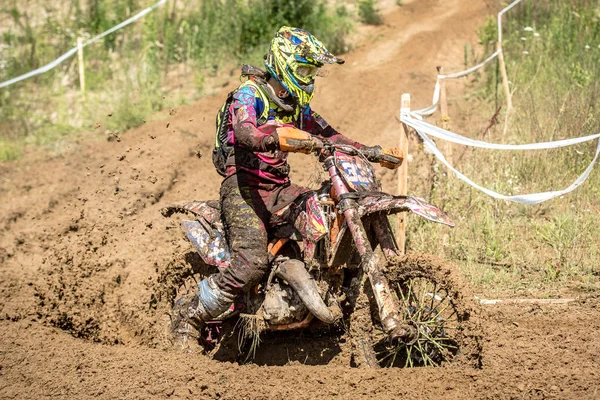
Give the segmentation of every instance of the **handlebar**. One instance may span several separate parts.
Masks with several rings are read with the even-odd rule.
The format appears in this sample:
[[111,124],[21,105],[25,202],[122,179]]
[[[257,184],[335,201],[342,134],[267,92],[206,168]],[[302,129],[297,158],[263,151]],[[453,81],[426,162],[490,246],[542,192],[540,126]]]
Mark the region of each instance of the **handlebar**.
[[399,158],[389,155],[384,154],[379,161],[380,162],[385,162],[393,164],[401,164],[403,160]]
[[318,139],[313,141],[315,144],[314,148],[316,155],[323,156],[332,156],[334,151],[339,151],[351,155],[360,155],[367,159],[368,161],[378,163],[396,164],[399,165],[404,161],[402,159],[388,154],[382,154],[376,157],[367,157],[361,150],[349,145],[334,144],[326,139]]
[[280,150],[290,152],[294,152],[307,154],[314,153],[323,159],[333,155],[336,150],[351,155],[359,155],[370,162],[380,163],[383,166],[390,168],[395,168],[401,164],[403,159],[383,150],[379,146],[368,148],[363,151],[352,146],[348,145],[334,143],[326,138],[319,138],[314,136],[307,132],[291,127],[280,127],[276,132]]

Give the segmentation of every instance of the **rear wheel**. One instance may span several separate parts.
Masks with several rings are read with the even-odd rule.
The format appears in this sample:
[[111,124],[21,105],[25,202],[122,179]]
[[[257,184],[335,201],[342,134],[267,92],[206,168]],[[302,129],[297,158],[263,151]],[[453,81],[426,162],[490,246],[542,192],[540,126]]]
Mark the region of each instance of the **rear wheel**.
[[[476,309],[475,301],[459,278],[457,272],[451,265],[436,257],[424,254],[414,253],[391,260],[386,269],[386,275],[399,303],[402,322],[415,328],[417,336],[407,343],[391,343],[387,335],[381,330],[377,311],[371,307],[371,321],[375,328],[368,332],[364,329],[353,340],[356,354],[355,359],[364,360],[363,365],[371,367],[403,367],[438,366],[448,362],[466,362],[478,366],[480,349],[479,332],[474,313]],[[363,313],[366,307],[357,307],[356,312]],[[356,333],[362,330],[352,329]]]

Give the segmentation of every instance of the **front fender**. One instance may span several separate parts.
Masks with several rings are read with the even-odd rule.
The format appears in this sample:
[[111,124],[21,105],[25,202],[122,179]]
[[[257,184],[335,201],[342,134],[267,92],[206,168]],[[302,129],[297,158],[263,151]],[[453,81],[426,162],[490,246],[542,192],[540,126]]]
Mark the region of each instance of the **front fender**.
[[394,214],[400,212],[410,211],[431,221],[444,224],[454,228],[455,225],[445,213],[435,206],[428,203],[423,198],[412,196],[390,196],[373,196],[363,197],[358,200],[358,211],[361,217],[374,213],[384,211],[390,214]]

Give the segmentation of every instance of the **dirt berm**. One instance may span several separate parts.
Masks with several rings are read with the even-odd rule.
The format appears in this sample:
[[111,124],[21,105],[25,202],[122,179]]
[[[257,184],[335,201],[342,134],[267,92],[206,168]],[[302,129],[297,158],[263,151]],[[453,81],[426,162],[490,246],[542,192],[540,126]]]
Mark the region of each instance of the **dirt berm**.
[[[188,249],[176,222],[161,217],[159,208],[180,200],[216,198],[220,181],[210,161],[215,113],[238,79],[234,73],[222,91],[123,134],[81,139],[55,156],[44,153],[28,154],[24,159],[0,165],[0,398],[28,399],[51,398],[230,398],[474,398],[485,399],[524,398],[591,399],[600,397],[600,322],[597,298],[556,306],[490,306],[481,315],[486,331],[481,369],[453,366],[435,368],[368,370],[350,368],[344,343],[333,344],[329,339],[299,335],[274,349],[262,346],[254,364],[242,365],[213,361],[199,354],[180,353],[169,348],[164,333],[168,318],[165,307],[169,273]],[[401,92],[411,92],[414,108],[429,105],[437,64],[452,72],[464,68],[464,43],[477,44],[476,30],[493,11],[483,0],[412,0],[386,14],[384,26],[366,28],[356,48],[346,56],[346,65],[333,67],[330,76],[320,81],[313,107],[343,133],[366,144],[396,145],[398,130],[397,114]],[[294,180],[308,184],[316,163],[307,156],[291,158]],[[419,163],[425,158],[414,150],[409,187],[419,188]],[[394,173],[379,170],[385,189],[393,191]],[[462,116],[456,117],[455,124],[465,124]],[[459,98],[459,86],[452,95]]]

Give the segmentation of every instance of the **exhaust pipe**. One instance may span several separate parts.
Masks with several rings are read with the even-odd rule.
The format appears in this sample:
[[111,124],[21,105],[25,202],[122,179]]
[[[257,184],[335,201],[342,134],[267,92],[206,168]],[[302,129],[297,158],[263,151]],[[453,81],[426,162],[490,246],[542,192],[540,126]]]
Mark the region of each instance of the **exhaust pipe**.
[[337,316],[341,313],[334,313],[324,302],[319,293],[317,285],[315,281],[310,275],[306,269],[304,263],[298,260],[291,259],[281,264],[275,273],[276,276],[286,281],[297,293],[310,312],[319,320],[327,324],[332,324],[338,319]]

